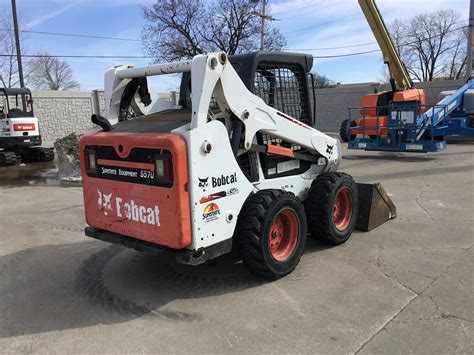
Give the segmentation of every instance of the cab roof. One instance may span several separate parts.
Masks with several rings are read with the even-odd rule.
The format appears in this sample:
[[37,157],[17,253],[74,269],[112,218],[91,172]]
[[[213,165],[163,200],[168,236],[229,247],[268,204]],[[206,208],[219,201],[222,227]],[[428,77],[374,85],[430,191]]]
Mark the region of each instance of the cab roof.
[[26,88],[0,88],[0,93],[2,93],[6,96],[25,95],[30,95],[31,97],[31,93],[30,89]]

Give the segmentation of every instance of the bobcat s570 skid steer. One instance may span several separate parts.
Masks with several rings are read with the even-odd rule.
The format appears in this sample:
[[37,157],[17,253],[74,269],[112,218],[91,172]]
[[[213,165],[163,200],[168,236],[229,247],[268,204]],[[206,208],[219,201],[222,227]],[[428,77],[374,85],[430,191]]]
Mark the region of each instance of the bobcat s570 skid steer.
[[[148,252],[172,251],[182,263],[198,264],[237,248],[242,260],[254,273],[269,278],[277,278],[289,273],[296,267],[304,250],[308,228],[311,235],[334,245],[344,243],[353,231],[358,213],[358,192],[356,184],[349,175],[336,171],[342,159],[339,141],[313,129],[307,77],[312,65],[312,57],[308,55],[272,52],[257,52],[228,58],[224,52],[196,56],[192,60],[144,67],[118,66],[107,71],[105,77],[105,117],[93,115],[92,120],[104,130],[83,136],[80,143],[81,164],[88,236]],[[181,109],[164,111],[121,122],[117,119],[138,90],[146,98],[146,76],[184,72],[181,88]]]

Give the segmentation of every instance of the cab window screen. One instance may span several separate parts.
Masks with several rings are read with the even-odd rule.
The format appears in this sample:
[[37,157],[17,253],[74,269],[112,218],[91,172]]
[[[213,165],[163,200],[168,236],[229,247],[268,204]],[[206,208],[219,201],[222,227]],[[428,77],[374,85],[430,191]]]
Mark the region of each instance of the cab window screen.
[[305,97],[303,73],[299,66],[266,64],[262,63],[258,67],[254,77],[254,94],[260,97],[270,106],[280,111],[305,123],[309,123],[308,116],[305,105],[307,98]]

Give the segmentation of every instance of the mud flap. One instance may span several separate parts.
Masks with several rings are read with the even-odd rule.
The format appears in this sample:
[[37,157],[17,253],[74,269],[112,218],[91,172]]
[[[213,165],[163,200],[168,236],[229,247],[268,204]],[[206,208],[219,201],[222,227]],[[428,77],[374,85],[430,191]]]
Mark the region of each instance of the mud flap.
[[355,229],[363,231],[369,231],[379,226],[387,221],[396,217],[396,207],[386,192],[380,184],[380,183],[371,184],[361,183],[357,183],[358,191],[359,212]]

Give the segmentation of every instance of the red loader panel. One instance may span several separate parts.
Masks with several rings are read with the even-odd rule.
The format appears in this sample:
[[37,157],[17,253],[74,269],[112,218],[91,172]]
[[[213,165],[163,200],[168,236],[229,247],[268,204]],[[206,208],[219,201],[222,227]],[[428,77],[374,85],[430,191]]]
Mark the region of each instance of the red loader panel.
[[[191,243],[189,195],[186,189],[188,173],[185,141],[178,134],[164,133],[143,133],[101,132],[83,136],[80,141],[81,165],[86,222],[91,226],[175,249],[185,248]],[[168,185],[159,186],[157,171],[162,171],[163,179],[168,179]],[[97,174],[90,173],[91,159],[90,151],[98,156],[93,165]],[[166,152],[167,157],[158,164],[152,159],[159,159],[161,152]],[[108,154],[105,159],[100,157],[104,150]],[[141,152],[160,152],[155,155]],[[146,181],[152,177],[157,180]]]

